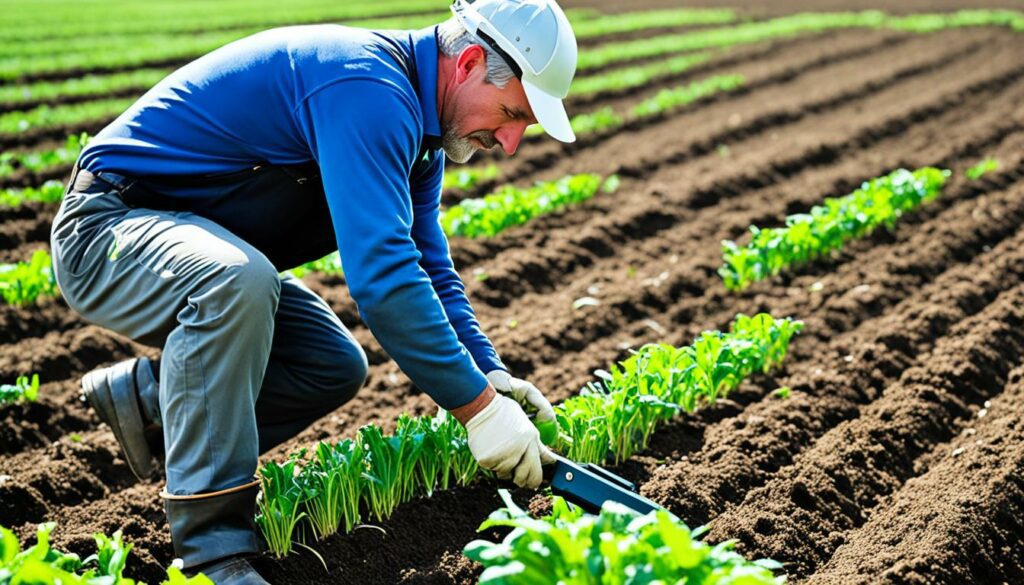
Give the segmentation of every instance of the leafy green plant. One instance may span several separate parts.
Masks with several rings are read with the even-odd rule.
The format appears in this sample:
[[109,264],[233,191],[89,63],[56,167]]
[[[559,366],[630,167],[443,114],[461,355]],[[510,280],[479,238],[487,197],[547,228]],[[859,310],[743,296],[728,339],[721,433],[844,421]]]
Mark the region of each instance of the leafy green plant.
[[12,264],[0,264],[0,293],[7,304],[16,305],[22,305],[36,301],[39,297],[54,296],[59,293],[52,269],[52,261],[50,255],[44,250],[36,250],[29,262],[20,262]]
[[160,585],[216,585],[210,579],[201,573],[192,577],[185,577],[183,573],[176,567],[171,566],[167,571],[167,579]]
[[608,371],[595,372],[600,381],[590,383],[582,392],[554,407],[560,432],[554,447],[572,460],[599,463],[610,457],[617,463],[645,447],[657,424],[669,419],[681,411],[692,412],[702,403],[712,404],[737,386],[746,377],[755,372],[766,372],[782,363],[793,336],[802,329],[804,323],[787,318],[778,320],[765,313],[749,317],[739,313],[728,332],[708,331],[701,333],[692,345],[679,348],[664,344],[645,345]]
[[468,485],[481,471],[478,464],[469,449],[467,436],[464,427],[452,416],[445,411],[439,411],[435,417],[422,419],[424,428],[429,427],[430,441],[436,450],[433,452],[438,460],[437,465],[438,487],[443,490],[448,489],[452,479],[458,485]]
[[310,272],[316,272],[329,275],[339,276],[343,276],[343,269],[339,253],[336,251],[320,259],[303,264],[289,270],[296,278],[301,278]]
[[632,115],[641,118],[671,111],[682,106],[717,93],[735,90],[743,85],[745,79],[740,75],[719,75],[691,83],[685,86],[663,90],[651,98],[640,103],[632,109]]
[[[386,435],[375,424],[362,427],[355,441],[347,440],[335,445],[319,443],[311,461],[303,462],[304,450],[292,455],[284,466],[269,463],[259,470],[264,483],[258,522],[274,554],[287,554],[297,523],[304,517],[318,539],[338,531],[343,522],[347,532],[359,522],[360,502],[377,521],[387,519],[398,505],[420,495],[432,496],[434,490],[467,484],[490,473],[481,469],[469,449],[464,427],[446,411],[431,417],[399,416],[394,435]],[[739,314],[729,333],[705,332],[691,346],[647,345],[608,371],[597,371],[599,381],[591,383],[578,394],[555,407],[556,421],[545,430],[545,442],[572,459],[584,462],[620,461],[645,448],[657,424],[681,412],[694,410],[702,401],[710,403],[736,386],[748,374],[777,366],[785,356],[790,339],[804,326],[801,322],[762,314],[751,317]]]
[[33,374],[31,379],[27,376],[19,376],[16,380],[15,384],[0,384],[0,404],[10,403],[18,401],[35,401],[38,396],[39,385],[40,383],[38,374]]
[[[7,152],[0,154],[0,177],[12,176],[18,169],[25,169],[32,172],[38,172],[50,170],[59,166],[72,164],[77,160],[82,148],[90,139],[86,132],[68,137],[64,146],[53,149],[24,152]],[[36,200],[31,197],[18,197],[15,192],[20,190],[9,189],[0,192],[0,203],[10,206],[20,204],[21,200]],[[63,187],[58,181],[46,182],[43,187],[55,183],[55,198],[51,194],[40,200],[49,201],[57,201],[63,196]],[[26,193],[31,193],[37,189],[26,189]]]
[[364,425],[355,441],[345,440],[337,444],[318,443],[311,460],[305,461],[305,450],[294,453],[284,466],[269,463],[260,470],[263,486],[258,522],[272,551],[279,555],[286,555],[299,521],[305,519],[315,537],[321,539],[343,527],[348,532],[360,521],[362,504],[376,520],[387,519],[396,506],[421,494],[430,496],[435,488],[448,489],[453,480],[460,485],[468,484],[482,472],[469,450],[464,427],[444,410],[435,416],[414,418],[403,414],[398,420],[395,435],[386,435],[375,425]]
[[0,190],[0,206],[9,207],[17,207],[26,202],[33,201],[37,201],[47,203],[58,202],[63,198],[65,185],[58,181],[52,180],[46,182],[38,188],[33,187],[21,189],[8,189]]
[[441,213],[441,223],[445,233],[451,236],[478,237],[494,235],[510,227],[522,224],[537,216],[553,212],[575,203],[591,198],[603,187],[607,192],[616,189],[617,180],[608,179],[603,182],[597,174],[582,174],[565,177],[556,181],[539,183],[527,189],[521,189],[507,184],[494,193],[478,199],[467,199]]
[[968,179],[973,180],[979,179],[986,174],[998,170],[999,164],[996,159],[986,158],[965,171],[965,175]]
[[466,190],[474,188],[481,182],[494,179],[498,176],[499,170],[496,165],[491,164],[481,168],[467,167],[459,167],[453,170],[444,172],[442,183],[442,189],[445,190],[455,189]]
[[650,10],[602,16],[578,23],[573,23],[574,32],[577,39],[584,39],[632,31],[676,26],[722,24],[733,22],[736,18],[735,12],[729,9],[696,9],[685,8],[681,9]]
[[462,553],[486,567],[479,580],[480,584],[531,585],[538,583],[557,583],[567,585],[624,585],[646,583],[777,585],[785,584],[785,578],[773,576],[773,571],[781,568],[781,564],[770,560],[748,561],[734,551],[732,540],[713,547],[699,540],[705,529],[690,530],[681,520],[663,509],[642,515],[615,502],[607,501],[597,516],[584,514],[581,509],[570,507],[562,497],[554,496],[551,514],[535,519],[514,503],[506,490],[499,490],[505,507],[497,510],[480,527],[480,531],[496,527],[512,528],[511,532],[499,543],[482,540],[470,541]]
[[262,496],[258,502],[259,512],[255,519],[267,541],[270,552],[280,559],[290,553],[293,544],[292,535],[299,521],[305,517],[305,512],[301,511],[301,504],[310,496],[296,476],[297,457],[292,457],[285,464],[280,465],[272,461],[266,463],[259,469],[262,492]]
[[[105,75],[89,75],[56,81],[44,81],[23,85],[10,85],[0,87],[0,103],[11,105],[73,97],[79,98],[100,97],[116,92],[122,92],[134,90],[140,94],[154,85],[173,70],[164,67],[139,69]],[[29,47],[35,51],[45,51],[41,43],[34,43]],[[53,40],[54,45],[63,41],[65,50],[70,50],[66,41]],[[1,56],[8,57],[16,56],[8,54]]]
[[621,117],[610,107],[606,107],[588,114],[583,114],[575,116],[571,119],[570,124],[574,133],[582,135],[603,131],[611,128],[615,128],[622,125],[623,121]]
[[[93,535],[98,550],[83,561],[75,553],[64,553],[50,548],[50,535],[56,523],[48,522],[38,526],[36,543],[22,552],[17,536],[7,528],[0,526],[0,585],[136,585],[136,581],[123,577],[132,545],[124,542],[120,530],[110,536],[99,534]],[[162,585],[213,585],[212,581],[202,574],[189,578],[184,577],[178,569],[171,567]]]
[[414,492],[416,461],[422,442],[417,443],[413,434],[408,432],[408,427],[404,425],[403,431],[391,436],[384,436],[380,428],[374,425],[368,425],[360,428],[360,439],[368,451],[368,469],[363,473],[367,481],[366,502],[371,513],[379,520],[389,517],[398,504],[411,498]]
[[[630,109],[630,118],[623,118],[609,106],[600,109],[593,112],[576,115],[569,121],[576,135],[586,135],[620,127],[629,121],[640,120],[672,111],[686,105],[721,92],[733,91],[743,85],[745,79],[739,75],[719,75],[674,88],[665,89]],[[539,135],[545,132],[539,124],[528,127],[527,135]]]
[[322,539],[337,532],[342,525],[347,533],[361,520],[359,507],[366,453],[365,449],[361,443],[347,439],[336,444],[321,442],[316,445],[314,460],[302,468],[299,481],[306,490],[305,506],[307,517],[317,538]]
[[751,225],[752,240],[744,247],[731,240],[722,241],[724,265],[718,271],[728,289],[733,290],[743,289],[752,283],[775,275],[785,268],[805,263],[840,249],[848,241],[865,236],[881,225],[890,230],[904,214],[937,197],[950,174],[948,170],[926,167],[912,172],[902,169],[864,183],[859,189],[844,197],[826,199],[824,203],[811,209],[810,213],[792,215],[786,218],[785,227],[764,229]]
[[590,96],[601,92],[626,89],[638,87],[660,78],[682,73],[700,64],[707,62],[714,54],[710,52],[700,52],[681,55],[657,60],[651,63],[624,67],[600,74],[582,77],[573,81],[570,94],[577,97]]
[[729,26],[711,28],[676,34],[662,35],[635,40],[603,44],[593,49],[581,51],[578,60],[578,71],[582,72],[616,63],[621,63],[673,53],[700,51],[715,48],[726,48],[848,28],[886,28],[927,32],[947,28],[970,26],[1005,26],[1017,30],[1024,30],[1024,14],[1018,11],[980,10],[947,14],[918,14],[907,17],[891,16],[876,10],[856,12],[809,12],[793,14],[766,20],[744,22]]
[[0,135],[15,135],[33,129],[51,128],[93,121],[100,122],[115,117],[126,109],[134,102],[135,98],[109,98],[80,103],[52,106],[44,105],[25,111],[17,111],[0,114]]

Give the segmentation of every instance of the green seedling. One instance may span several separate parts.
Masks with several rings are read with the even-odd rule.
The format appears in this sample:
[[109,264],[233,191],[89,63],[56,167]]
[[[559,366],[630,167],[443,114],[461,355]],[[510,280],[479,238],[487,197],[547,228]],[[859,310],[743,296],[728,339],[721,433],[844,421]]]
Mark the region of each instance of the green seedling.
[[757,281],[772,277],[788,267],[800,265],[825,256],[842,248],[848,241],[866,236],[879,227],[891,229],[902,216],[938,196],[951,172],[947,170],[926,167],[913,172],[902,169],[864,183],[859,189],[844,197],[826,199],[824,203],[811,209],[809,213],[792,215],[786,218],[785,227],[775,228],[750,227],[751,241],[744,246],[728,240],[722,242],[723,265],[718,271],[727,289],[740,290]]
[[347,533],[360,521],[359,504],[363,481],[366,452],[360,443],[350,440],[345,440],[336,444],[322,442],[317,444],[312,462],[303,467],[299,480],[306,492],[305,508],[308,520],[316,537],[321,540],[337,532],[342,525]]
[[445,172],[442,181],[442,189],[446,191],[452,189],[467,190],[472,189],[483,182],[496,179],[499,173],[498,166],[491,164],[481,168],[467,167]]
[[[136,585],[136,581],[123,577],[132,545],[124,542],[120,530],[110,536],[101,533],[93,536],[98,550],[83,561],[77,554],[60,552],[50,547],[50,535],[56,524],[49,522],[38,525],[36,543],[23,551],[16,534],[0,525],[0,585]],[[178,569],[171,567],[161,585],[213,585],[211,580],[201,574],[186,579]]]
[[41,297],[54,296],[59,293],[52,267],[52,261],[50,255],[44,250],[35,250],[30,261],[11,264],[0,264],[0,293],[7,304],[16,305],[22,305],[34,302]]
[[403,421],[402,425],[405,431],[392,436],[384,436],[380,429],[374,425],[368,425],[361,428],[359,438],[368,453],[368,466],[364,474],[367,484],[365,497],[368,508],[378,521],[390,516],[397,505],[410,499],[414,492],[416,463],[422,448],[422,440],[417,442],[415,433],[408,432],[408,423]]
[[37,401],[38,393],[40,383],[38,374],[32,374],[31,379],[27,376],[19,376],[16,380],[15,384],[6,384],[0,385],[0,404],[28,401]]
[[732,540],[713,547],[699,540],[704,530],[692,530],[668,511],[660,510],[641,515],[615,502],[608,501],[597,516],[584,514],[580,508],[570,507],[562,497],[554,497],[550,515],[535,519],[513,502],[508,492],[501,489],[500,494],[505,506],[494,512],[480,527],[481,531],[499,527],[512,529],[500,543],[477,539],[464,547],[463,554],[486,567],[478,583],[498,585],[532,585],[538,583],[559,583],[579,585],[650,583],[731,583],[749,585],[783,585],[786,578],[773,576],[773,571],[781,569],[781,564],[770,560],[748,561],[734,551]]
[[766,372],[780,365],[785,356],[792,337],[802,329],[803,323],[789,319],[775,319],[765,313],[750,317],[739,314],[728,332],[704,331],[691,345],[678,348],[663,344],[647,344],[607,371],[595,372],[600,381],[590,383],[582,392],[555,407],[558,430],[556,448],[572,460],[601,463],[608,459],[619,462],[645,447],[657,424],[669,419],[680,411],[693,412],[702,404],[712,404],[732,390],[746,377],[757,372]]
[[613,190],[617,182],[603,182],[599,176],[591,174],[581,174],[562,178],[557,181],[540,183],[524,190],[507,184],[494,193],[479,199],[467,199],[441,213],[441,225],[448,236],[479,237],[493,236],[510,227],[522,224],[538,216],[560,210],[568,206],[591,198],[603,187]]
[[990,158],[988,158],[981,161],[977,164],[971,167],[965,171],[965,176],[971,180],[977,180],[986,174],[998,170],[999,164],[997,160]]
[[291,552],[293,542],[292,535],[300,520],[306,516],[305,512],[301,511],[302,505],[308,496],[308,492],[304,489],[296,474],[299,454],[295,454],[283,466],[273,462],[265,463],[260,469],[262,496],[258,503],[259,512],[255,519],[265,536],[270,552],[279,559]]

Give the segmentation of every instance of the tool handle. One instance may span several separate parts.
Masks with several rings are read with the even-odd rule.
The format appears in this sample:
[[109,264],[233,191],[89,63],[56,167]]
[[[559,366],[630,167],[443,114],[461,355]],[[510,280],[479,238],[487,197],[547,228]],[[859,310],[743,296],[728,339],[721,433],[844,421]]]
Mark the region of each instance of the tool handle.
[[556,454],[556,462],[551,487],[554,494],[562,496],[568,501],[591,513],[598,513],[606,501],[615,501],[641,514],[645,514],[653,510],[662,509],[657,504],[635,492],[632,483],[595,465],[589,464],[580,465]]

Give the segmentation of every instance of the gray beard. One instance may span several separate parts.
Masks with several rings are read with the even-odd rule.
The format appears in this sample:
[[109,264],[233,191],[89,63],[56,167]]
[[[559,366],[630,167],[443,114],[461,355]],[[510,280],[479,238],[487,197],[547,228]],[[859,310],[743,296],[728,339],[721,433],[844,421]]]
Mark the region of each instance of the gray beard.
[[452,161],[460,164],[468,161],[476,151],[477,147],[467,138],[463,138],[453,129],[447,129],[442,136],[442,148],[448,158]]
[[447,157],[455,163],[466,163],[479,148],[470,139],[475,138],[481,142],[488,150],[499,144],[491,131],[479,130],[472,133],[465,137],[460,136],[454,128],[450,128],[444,132],[442,139],[442,147]]

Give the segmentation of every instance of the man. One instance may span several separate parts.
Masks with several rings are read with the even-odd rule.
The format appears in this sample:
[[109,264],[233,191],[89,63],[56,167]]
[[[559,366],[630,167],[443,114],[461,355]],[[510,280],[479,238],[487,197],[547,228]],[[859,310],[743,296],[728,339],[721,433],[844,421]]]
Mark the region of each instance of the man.
[[258,454],[284,441],[353,397],[367,375],[366,355],[326,303],[293,277],[278,273],[338,248],[350,291],[367,326],[413,382],[466,426],[471,450],[481,465],[524,486],[539,486],[542,464],[552,461],[521,405],[533,405],[541,419],[554,417],[550,404],[532,384],[512,377],[480,328],[452,262],[438,219],[444,156],[463,163],[477,150],[498,146],[513,155],[526,127],[538,121],[558,140],[574,140],[562,102],[576,69],[576,42],[567,18],[553,0],[456,0],[451,20],[420,31],[368,31],[327,24],[268,30],[220,48],[169,75],[93,139],[82,153],[51,231],[56,277],[69,305],[86,318],[136,340],[164,348],[159,363],[140,358],[89,373],[82,381],[84,396],[114,432],[134,473],[143,479],[152,472],[154,451],[165,450],[165,506],[176,553],[190,572],[202,571],[220,584],[264,583],[245,558],[258,550],[253,518]]

